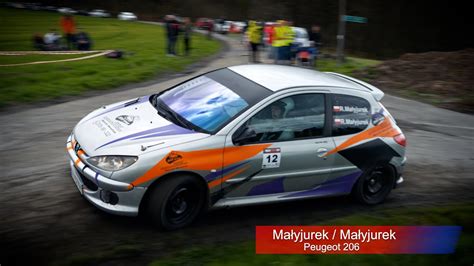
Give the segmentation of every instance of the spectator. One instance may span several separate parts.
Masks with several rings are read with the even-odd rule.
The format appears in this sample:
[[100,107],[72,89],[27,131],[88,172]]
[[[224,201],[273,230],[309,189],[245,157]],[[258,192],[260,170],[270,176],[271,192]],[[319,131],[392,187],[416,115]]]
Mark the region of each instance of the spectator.
[[33,37],[33,45],[35,49],[40,50],[45,50],[45,45],[42,35],[38,33],[36,33]]
[[249,44],[251,52],[250,57],[250,61],[254,63],[258,63],[258,49],[262,39],[262,34],[261,27],[254,21],[250,21],[247,29],[247,33],[249,40]]
[[179,33],[179,25],[176,20],[175,16],[171,15],[167,15],[165,18],[166,22],[167,42],[167,55],[170,56],[176,56],[176,44]]
[[184,38],[184,46],[185,54],[186,56],[190,54],[190,46],[192,29],[192,25],[191,21],[189,17],[186,17],[184,20],[183,32]]
[[169,55],[170,55],[171,47],[171,15],[166,15],[164,19],[165,21],[166,39],[166,54]]
[[280,36],[280,29],[282,22],[282,20],[277,20],[273,27],[272,44],[271,42],[272,45],[270,53],[270,58],[272,58],[274,59],[274,63],[277,63],[278,59],[278,50],[281,45]]
[[275,29],[275,38],[273,42],[275,49],[276,47],[276,52],[275,63],[279,63],[280,60],[284,61],[289,63],[291,55],[290,46],[293,41],[294,37],[294,33],[292,29],[285,20],[279,22],[279,23]]
[[273,41],[274,35],[274,25],[269,23],[268,24],[264,26],[264,33],[266,37],[266,45],[271,46]]
[[309,37],[310,41],[313,41],[315,48],[319,51],[320,48],[322,44],[322,40],[320,32],[320,26],[318,25],[313,25],[310,32]]
[[60,22],[64,38],[65,38],[67,46],[67,49],[71,50],[74,46],[75,40],[75,36],[74,36],[76,29],[76,25],[74,19],[70,14],[65,14],[67,15],[62,16]]
[[86,32],[82,31],[80,31],[75,37],[76,40],[77,50],[83,51],[87,51],[91,49],[92,45],[92,41],[88,34]]

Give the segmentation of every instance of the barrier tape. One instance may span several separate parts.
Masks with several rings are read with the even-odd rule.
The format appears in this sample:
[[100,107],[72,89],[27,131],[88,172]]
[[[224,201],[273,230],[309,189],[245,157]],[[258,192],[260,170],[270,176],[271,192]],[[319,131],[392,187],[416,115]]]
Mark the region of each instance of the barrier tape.
[[0,51],[0,55],[25,55],[44,54],[56,54],[60,55],[67,54],[82,54],[95,53],[105,51],[103,50],[95,50],[91,51]]
[[17,66],[31,65],[42,64],[53,63],[66,62],[83,60],[97,57],[105,55],[114,51],[115,50],[101,50],[97,51],[0,51],[0,55],[21,55],[44,54],[62,55],[75,54],[87,54],[96,53],[94,54],[81,57],[64,59],[45,61],[39,61],[22,63],[8,64],[0,64],[0,67]]

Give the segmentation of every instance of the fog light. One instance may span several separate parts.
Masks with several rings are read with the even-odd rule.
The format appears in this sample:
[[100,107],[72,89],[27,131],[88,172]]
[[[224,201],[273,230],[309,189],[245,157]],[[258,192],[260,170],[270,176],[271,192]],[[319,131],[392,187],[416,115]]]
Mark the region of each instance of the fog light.
[[110,191],[105,190],[101,190],[100,193],[100,197],[103,202],[106,203],[113,205],[115,205],[118,203],[119,199],[117,194]]

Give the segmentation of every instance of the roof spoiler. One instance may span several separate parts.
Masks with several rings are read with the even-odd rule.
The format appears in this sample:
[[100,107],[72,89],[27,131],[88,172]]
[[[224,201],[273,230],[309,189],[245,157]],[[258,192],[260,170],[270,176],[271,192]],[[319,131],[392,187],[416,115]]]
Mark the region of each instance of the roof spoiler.
[[324,73],[337,76],[353,82],[369,90],[369,91],[377,101],[380,101],[384,96],[384,92],[374,86],[367,83],[363,81],[341,74],[332,72],[324,72]]

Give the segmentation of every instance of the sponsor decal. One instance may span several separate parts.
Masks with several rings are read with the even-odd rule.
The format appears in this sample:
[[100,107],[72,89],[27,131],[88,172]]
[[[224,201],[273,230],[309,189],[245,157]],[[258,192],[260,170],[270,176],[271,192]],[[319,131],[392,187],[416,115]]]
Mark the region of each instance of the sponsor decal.
[[175,152],[171,152],[166,158],[166,162],[169,164],[172,164],[177,161],[182,159],[183,157],[179,154]]
[[334,120],[334,125],[337,126],[367,126],[369,123],[368,119],[362,119],[364,120],[357,119],[341,118],[337,118],[335,119]]
[[347,148],[361,141],[366,140],[377,137],[393,137],[401,133],[397,127],[393,127],[389,119],[385,119],[376,126],[363,131],[351,137],[339,145],[335,148],[328,152],[327,152],[325,156],[338,152]]
[[345,106],[333,106],[333,112],[347,112],[356,114],[359,113],[368,113],[368,109],[365,107],[346,106]]
[[[264,149],[268,148],[271,144],[262,144],[258,145],[233,147],[225,147],[225,153],[223,148],[219,148],[193,151],[175,151],[171,152],[145,173],[131,183],[133,186],[137,186],[146,182],[153,180],[169,171],[180,168],[184,168],[199,171],[210,171],[214,169],[222,170],[223,167],[228,167],[234,164],[243,162],[248,159],[261,153]],[[208,183],[209,188],[213,188],[218,186],[227,180],[249,168],[249,166],[243,166],[243,168],[238,168],[221,177],[223,174],[212,177],[212,181]],[[168,163],[167,159],[169,156],[171,161],[174,156],[170,156],[173,152],[181,156],[182,158],[172,164]]]
[[372,115],[372,124],[375,126],[379,124],[384,121],[385,117],[382,113],[376,113]]
[[104,118],[94,122],[94,125],[98,127],[104,134],[106,137],[122,132],[125,126],[118,122],[113,120],[110,117],[106,116]]
[[139,120],[139,117],[137,116],[125,115],[121,115],[115,118],[115,120],[116,120],[123,123],[127,125],[131,125],[135,120]]

